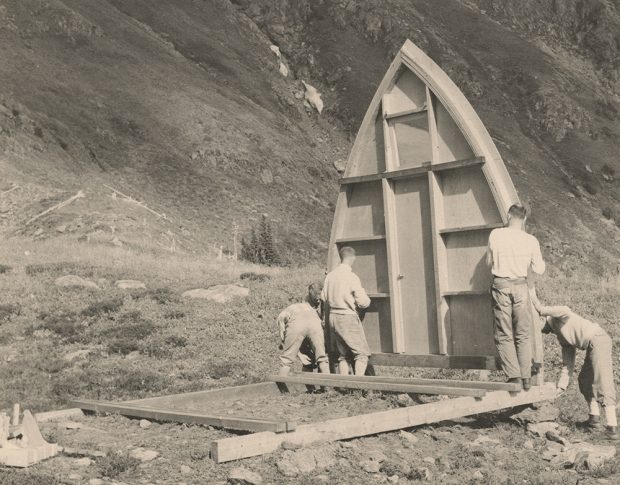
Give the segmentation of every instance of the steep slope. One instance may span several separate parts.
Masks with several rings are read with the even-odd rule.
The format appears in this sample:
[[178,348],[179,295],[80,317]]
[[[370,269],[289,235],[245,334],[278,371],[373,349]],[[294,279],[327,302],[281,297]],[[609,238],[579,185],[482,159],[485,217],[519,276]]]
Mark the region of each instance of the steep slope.
[[[32,200],[32,192],[58,201],[69,191],[84,188],[88,198],[76,205],[72,216],[97,208],[100,222],[131,234],[131,224],[122,224],[118,203],[106,211],[111,192],[101,184],[107,184],[146,203],[169,220],[153,218],[149,212],[129,214],[130,222],[147,217],[148,236],[164,240],[174,234],[185,249],[202,250],[216,244],[231,247],[233,226],[238,224],[242,233],[263,213],[269,214],[284,247],[301,248],[303,257],[326,245],[336,174],[330,163],[335,156],[347,156],[344,139],[298,99],[302,84],[279,74],[277,60],[266,37],[226,1],[201,2],[182,0],[164,2],[77,0],[9,0],[0,5],[0,40],[4,46],[0,53],[1,145],[4,151],[3,168],[8,174],[3,182],[38,185],[26,192],[24,203]],[[17,225],[52,203],[36,203],[20,209],[12,219]],[[18,189],[10,195],[20,197]]]
[[[615,174],[620,168],[617,152],[620,147],[620,118],[618,114],[618,35],[620,23],[618,2],[578,1],[565,2],[517,1],[512,2],[439,0],[414,2],[401,0],[357,2],[329,1],[284,1],[277,2],[236,0],[238,4],[294,62],[298,76],[311,69],[330,90],[327,104],[333,115],[356,127],[390,59],[406,38],[410,38],[425,51],[452,77],[478,111],[501,151],[521,196],[533,208],[532,229],[545,242],[547,257],[569,272],[585,264],[600,271],[616,271],[620,233],[612,219],[620,208],[620,192]],[[603,42],[608,48],[603,52],[600,48]]]
[[[570,0],[565,2],[473,0],[371,0],[367,1],[315,0],[168,0],[154,3],[143,0],[3,0],[0,4],[0,141],[4,191],[20,183],[20,188],[0,198],[0,227],[21,227],[25,220],[82,187],[88,197],[21,230],[45,238],[66,226],[90,235],[103,231],[102,239],[140,240],[199,252],[217,247],[231,248],[234,225],[244,232],[265,212],[273,219],[277,238],[291,260],[323,259],[337,185],[332,162],[343,159],[379,80],[403,40],[408,37],[438,62],[470,99],[496,141],[522,198],[533,207],[532,228],[545,244],[546,256],[567,273],[586,265],[598,272],[615,271],[619,253],[620,192],[618,182],[620,137],[618,41],[620,2],[609,0]],[[321,116],[304,105],[302,79],[318,87],[326,104]],[[104,183],[145,202],[165,219],[134,205],[112,201]],[[282,77],[270,45],[279,45],[291,74]]]

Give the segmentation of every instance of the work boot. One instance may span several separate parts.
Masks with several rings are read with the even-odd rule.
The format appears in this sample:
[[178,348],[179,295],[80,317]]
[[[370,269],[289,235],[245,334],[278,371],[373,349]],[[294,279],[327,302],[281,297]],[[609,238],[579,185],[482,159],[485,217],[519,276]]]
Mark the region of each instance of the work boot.
[[603,434],[603,438],[609,440],[613,440],[615,441],[620,440],[620,434],[618,431],[618,426],[605,426],[605,429]]
[[582,428],[586,428],[591,430],[600,429],[601,425],[600,416],[590,414],[588,418],[588,420],[578,423],[577,426]]
[[530,390],[531,386],[531,379],[529,378],[523,378],[522,381],[523,390],[527,391]]

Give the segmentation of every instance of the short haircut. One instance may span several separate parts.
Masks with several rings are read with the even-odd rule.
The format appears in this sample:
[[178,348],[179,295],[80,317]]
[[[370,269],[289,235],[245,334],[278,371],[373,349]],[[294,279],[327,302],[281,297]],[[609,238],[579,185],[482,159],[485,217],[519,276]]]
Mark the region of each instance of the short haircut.
[[339,253],[341,260],[343,260],[348,256],[355,256],[356,254],[355,250],[352,247],[348,246],[344,246],[346,247],[342,247],[339,251]]
[[528,214],[528,212],[526,208],[522,205],[518,204],[513,204],[509,209],[507,214],[511,217],[523,220],[524,219],[525,219]]
[[308,287],[308,292],[320,292],[322,289],[322,283],[314,282],[315,283],[311,283]]

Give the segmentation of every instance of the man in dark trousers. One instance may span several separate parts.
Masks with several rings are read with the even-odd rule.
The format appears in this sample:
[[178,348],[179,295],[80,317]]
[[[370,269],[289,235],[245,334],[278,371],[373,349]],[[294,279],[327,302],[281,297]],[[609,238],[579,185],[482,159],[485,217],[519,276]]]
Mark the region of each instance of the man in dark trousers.
[[488,253],[493,275],[492,293],[495,328],[495,341],[501,361],[502,369],[508,378],[508,382],[522,383],[523,389],[527,390],[531,387],[532,353],[530,337],[533,323],[527,276],[530,269],[535,273],[540,274],[544,273],[545,267],[539,243],[535,237],[525,232],[526,210],[523,206],[515,204],[509,208],[507,227],[493,230],[490,235]]

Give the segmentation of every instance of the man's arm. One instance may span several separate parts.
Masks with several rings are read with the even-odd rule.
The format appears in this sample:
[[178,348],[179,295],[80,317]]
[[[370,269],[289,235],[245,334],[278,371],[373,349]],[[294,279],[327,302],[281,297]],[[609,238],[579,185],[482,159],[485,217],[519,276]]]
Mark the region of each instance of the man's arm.
[[371,301],[367,293],[363,287],[359,278],[357,275],[353,274],[352,277],[352,291],[356,304],[359,308],[364,309],[370,305]]
[[557,319],[566,320],[569,316],[572,310],[567,306],[541,306],[537,309],[541,315],[546,316],[550,316]]
[[570,379],[574,372],[575,363],[576,357],[576,349],[571,346],[562,346],[562,358],[563,364],[557,384],[558,389],[565,390],[567,389],[570,382]]
[[546,265],[543,259],[541,251],[539,242],[534,238],[534,244],[532,257],[531,262],[531,268],[533,272],[542,275],[545,271]]
[[290,314],[288,308],[281,312],[277,318],[278,329],[281,342],[284,342],[286,329],[286,324],[287,324],[290,317]]

